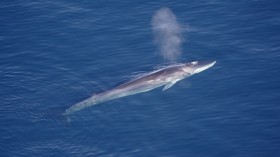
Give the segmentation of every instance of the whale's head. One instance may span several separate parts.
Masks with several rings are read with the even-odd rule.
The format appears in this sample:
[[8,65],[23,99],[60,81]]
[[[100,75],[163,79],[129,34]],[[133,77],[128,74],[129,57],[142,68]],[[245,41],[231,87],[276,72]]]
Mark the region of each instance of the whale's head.
[[186,63],[185,66],[184,70],[189,73],[192,74],[200,73],[201,72],[213,66],[216,62],[217,61],[191,61],[193,62]]

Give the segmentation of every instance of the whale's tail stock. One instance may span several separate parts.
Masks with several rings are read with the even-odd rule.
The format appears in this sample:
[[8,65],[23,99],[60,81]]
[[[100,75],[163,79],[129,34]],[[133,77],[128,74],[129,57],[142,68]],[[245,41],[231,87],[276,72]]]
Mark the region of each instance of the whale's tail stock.
[[90,106],[95,104],[94,99],[93,101],[93,97],[91,97],[87,99],[77,103],[71,106],[67,109],[61,114],[64,118],[65,122],[69,125],[70,125],[71,120],[69,116],[70,115],[78,111]]
[[94,96],[92,97],[91,97],[87,99],[75,104],[71,106],[67,109],[65,111],[63,114],[64,116],[68,116],[73,113],[77,111],[81,110],[85,108],[95,104]]

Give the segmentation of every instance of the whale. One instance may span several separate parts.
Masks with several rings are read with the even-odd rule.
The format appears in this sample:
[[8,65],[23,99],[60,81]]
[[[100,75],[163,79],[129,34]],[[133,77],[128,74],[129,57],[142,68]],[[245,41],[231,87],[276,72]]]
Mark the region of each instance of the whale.
[[145,92],[152,90],[159,87],[164,86],[162,92],[170,88],[179,81],[198,73],[199,73],[213,66],[217,61],[193,61],[191,62],[178,64],[174,64],[154,71],[132,80],[126,83],[120,85],[110,90],[99,93],[92,96],[84,100],[73,105],[66,109],[63,115],[69,115],[86,108],[108,101],[127,96]]

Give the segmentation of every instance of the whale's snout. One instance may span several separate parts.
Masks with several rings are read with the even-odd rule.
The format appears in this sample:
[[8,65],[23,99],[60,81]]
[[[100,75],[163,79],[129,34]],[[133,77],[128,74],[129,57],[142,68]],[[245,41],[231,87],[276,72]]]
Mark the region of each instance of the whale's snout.
[[217,61],[197,61],[195,67],[194,73],[198,73],[203,71],[213,66],[216,62]]

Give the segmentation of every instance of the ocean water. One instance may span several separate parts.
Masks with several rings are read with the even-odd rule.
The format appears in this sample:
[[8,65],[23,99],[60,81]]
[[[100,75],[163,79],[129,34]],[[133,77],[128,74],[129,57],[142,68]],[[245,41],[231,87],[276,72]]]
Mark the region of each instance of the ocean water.
[[[271,0],[233,1],[212,0],[186,1],[181,0],[141,1],[91,1],[41,0],[9,1],[5,0],[0,2],[0,116],[0,156],[6,157],[23,156],[83,156],[106,157],[255,157],[280,157],[280,151],[280,69],[280,2]],[[168,63],[159,53],[159,49],[155,43],[151,23],[152,15],[162,7],[169,7],[177,17],[184,29],[183,37],[182,52],[179,62],[187,62],[195,60],[217,60],[215,66],[203,72],[181,81],[163,93],[160,88],[148,92],[111,101],[80,111],[70,116],[70,123],[61,115],[68,107],[96,93],[110,89],[129,80],[138,74],[151,71]]]

